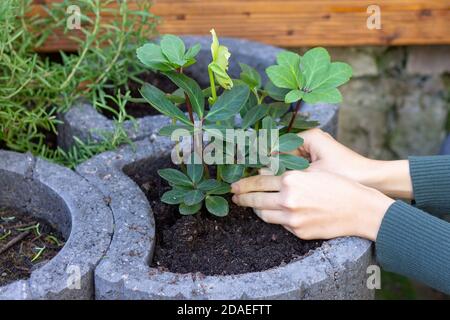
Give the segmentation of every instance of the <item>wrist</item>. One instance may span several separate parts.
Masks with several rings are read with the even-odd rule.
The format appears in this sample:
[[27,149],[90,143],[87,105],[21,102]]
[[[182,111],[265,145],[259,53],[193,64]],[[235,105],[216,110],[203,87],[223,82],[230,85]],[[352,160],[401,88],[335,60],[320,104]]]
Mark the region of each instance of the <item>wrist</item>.
[[377,190],[366,187],[365,196],[361,197],[362,203],[362,207],[357,214],[358,220],[356,224],[358,229],[356,234],[359,236],[370,240],[375,241],[383,219],[385,215],[389,208],[395,201]]
[[368,187],[376,189],[385,194],[391,197],[406,199],[413,199],[413,191],[409,168],[409,162],[406,160],[389,161],[373,160],[367,159],[368,161],[366,175],[361,183]]

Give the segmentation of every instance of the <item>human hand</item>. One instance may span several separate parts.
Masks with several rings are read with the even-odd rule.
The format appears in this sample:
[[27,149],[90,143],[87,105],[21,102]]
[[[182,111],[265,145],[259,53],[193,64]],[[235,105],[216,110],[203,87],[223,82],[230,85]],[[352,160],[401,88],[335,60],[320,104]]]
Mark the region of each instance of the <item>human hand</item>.
[[407,160],[391,161],[383,161],[373,160],[362,156],[336,141],[332,136],[319,129],[311,129],[298,134],[304,139],[304,143],[295,153],[310,160],[311,161],[310,168],[325,171],[339,175],[360,183],[368,187],[374,188],[390,196],[408,199],[412,199],[413,195],[412,184],[409,171],[409,164]]
[[246,178],[232,184],[233,202],[241,206],[253,207],[260,218],[266,222],[281,225],[298,237],[304,239],[328,239],[343,236],[360,236],[374,241],[384,215],[389,207],[394,201],[376,190],[367,187],[338,175],[314,169],[310,169],[303,171],[290,171],[280,176],[265,176],[261,175]]

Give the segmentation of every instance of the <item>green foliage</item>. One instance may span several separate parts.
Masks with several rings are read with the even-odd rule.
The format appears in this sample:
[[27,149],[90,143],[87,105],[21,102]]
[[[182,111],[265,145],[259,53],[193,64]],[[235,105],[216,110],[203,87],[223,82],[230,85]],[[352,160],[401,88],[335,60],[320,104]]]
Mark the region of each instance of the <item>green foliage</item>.
[[[160,44],[146,44],[136,50],[139,60],[147,67],[168,77],[179,89],[173,93],[165,93],[151,85],[145,83],[141,90],[142,95],[156,110],[172,119],[172,124],[161,129],[160,134],[169,137],[176,129],[184,129],[187,135],[200,135],[199,141],[204,141],[202,134],[206,133],[216,138],[208,142],[206,147],[221,146],[225,154],[220,154],[219,159],[231,158],[235,163],[219,162],[208,165],[199,157],[195,161],[182,166],[178,169],[162,169],[157,172],[173,188],[162,196],[161,201],[173,205],[179,205],[179,212],[184,215],[194,214],[201,210],[204,202],[206,208],[211,214],[222,217],[228,214],[229,206],[226,197],[230,190],[230,184],[248,176],[256,174],[259,168],[269,167],[277,174],[281,174],[287,170],[304,170],[310,165],[306,159],[296,156],[292,152],[302,146],[304,140],[295,133],[317,126],[317,122],[309,120],[298,112],[300,101],[315,102],[337,102],[341,95],[336,88],[351,77],[351,69],[345,63],[331,63],[326,49],[318,48],[309,51],[302,57],[295,53],[284,51],[277,56],[277,64],[266,69],[269,80],[263,88],[261,75],[251,66],[240,63],[241,72],[239,79],[231,79],[227,73],[230,55],[228,49],[220,44],[215,32],[211,29],[212,37],[211,53],[212,60],[208,67],[210,87],[202,90],[198,83],[182,72],[189,66],[197,53],[199,46],[194,46],[186,51],[185,46],[180,38],[171,35],[162,37]],[[267,145],[260,150],[256,162],[249,162],[256,135],[262,129],[266,130]],[[236,155],[236,137],[225,135],[227,129],[247,130],[250,135],[244,142],[243,149]],[[188,116],[181,112],[178,106],[183,103],[187,105]],[[290,104],[296,102],[296,109],[290,113]],[[216,81],[222,89],[219,96],[216,86]],[[241,115],[241,122],[235,121],[235,115]],[[233,147],[229,149],[223,144],[232,143]],[[215,179],[211,177],[211,171],[215,169]],[[201,130],[196,127],[197,122],[202,124]],[[269,162],[263,163],[261,157],[267,158]],[[174,95],[179,99],[175,103]]]
[[[153,35],[157,20],[149,11],[150,1],[140,1],[137,10],[131,9],[126,1],[110,0],[81,0],[76,3],[81,8],[81,33],[68,30],[66,25],[67,17],[66,8],[74,2],[65,0],[48,4],[43,7],[47,14],[39,17],[30,14],[32,0],[1,0],[0,5],[0,103],[0,146],[20,152],[29,152],[68,166],[73,167],[96,153],[116,147],[120,144],[130,142],[122,126],[124,121],[130,119],[126,114],[124,107],[129,98],[127,84],[130,79],[136,80],[137,74],[141,72],[140,63],[135,58],[136,44],[144,42]],[[57,136],[58,113],[67,111],[79,97],[87,98],[97,109],[107,109],[116,113],[116,131],[112,134],[104,135],[105,140],[100,143],[92,141],[84,143],[79,140],[71,150],[64,151],[56,147],[53,141]],[[53,62],[48,58],[35,52],[34,49],[42,45],[49,36],[54,34],[60,29],[80,46],[75,54],[60,53],[61,62]],[[126,86],[126,92],[117,92],[112,96],[108,96],[104,90]],[[119,113],[109,108],[107,100],[121,104]],[[110,3],[119,3],[117,10],[105,8]],[[106,15],[111,22],[104,21]]]

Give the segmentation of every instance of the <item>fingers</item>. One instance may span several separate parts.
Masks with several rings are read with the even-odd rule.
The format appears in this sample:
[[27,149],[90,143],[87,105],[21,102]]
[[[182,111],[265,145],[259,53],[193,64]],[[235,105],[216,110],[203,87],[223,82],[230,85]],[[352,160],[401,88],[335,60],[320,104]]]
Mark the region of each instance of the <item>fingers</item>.
[[290,218],[290,214],[280,210],[262,210],[254,209],[255,212],[264,222],[272,224],[279,224],[283,225],[289,223]]
[[232,188],[231,192],[237,194],[261,191],[279,191],[281,188],[281,176],[257,175],[259,176],[254,176],[246,178],[232,184]]
[[280,194],[278,193],[253,192],[252,193],[236,194],[232,197],[233,202],[240,206],[247,207],[251,207],[262,210],[279,210],[283,208],[279,205],[280,199]]

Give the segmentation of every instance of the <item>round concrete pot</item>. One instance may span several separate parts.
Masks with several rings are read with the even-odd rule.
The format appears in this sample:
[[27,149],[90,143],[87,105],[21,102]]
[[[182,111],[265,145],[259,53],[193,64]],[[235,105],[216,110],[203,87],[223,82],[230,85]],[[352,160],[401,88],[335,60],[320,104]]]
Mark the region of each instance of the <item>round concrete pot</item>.
[[[178,274],[149,267],[153,255],[155,228],[152,210],[143,192],[128,176],[138,173],[144,174],[166,166],[173,143],[165,137],[153,137],[136,142],[134,147],[126,146],[114,151],[102,153],[77,167],[76,171],[100,189],[109,199],[115,222],[115,231],[111,245],[106,256],[95,270],[96,298],[101,299],[372,299],[375,293],[367,288],[367,267],[374,263],[371,242],[355,237],[341,238],[323,242],[322,246],[300,259],[283,266],[260,272],[226,276],[204,276],[200,274]],[[336,128],[335,109],[325,109],[322,119],[328,119],[323,124],[324,128]]]
[[[114,121],[109,119],[100,113],[88,102],[80,100],[74,104],[72,108],[66,113],[58,116],[62,122],[58,128],[58,145],[64,149],[68,149],[75,143],[74,136],[85,142],[90,141],[98,142],[102,140],[105,134],[113,132],[115,126]],[[238,62],[244,63],[256,68],[262,77],[263,83],[267,82],[267,77],[264,70],[269,66],[275,63],[277,54],[283,49],[255,42],[233,38],[221,38],[221,43],[229,48],[231,53],[229,73],[232,78],[238,78],[241,71]],[[188,48],[189,47],[199,42],[202,46],[197,58],[197,63],[188,68],[189,73],[199,82],[202,87],[209,87],[209,80],[207,67],[211,60],[211,54],[210,50],[211,36],[182,36]],[[124,122],[124,126],[131,140],[137,141],[158,132],[160,128],[171,123],[168,118],[160,115],[149,116],[136,119],[136,123],[129,121]],[[333,108],[337,108],[333,105],[320,105],[320,107],[306,106],[303,111],[314,109],[316,114],[326,107]],[[331,131],[337,130],[334,128],[327,128]],[[328,121],[329,124],[334,124],[335,122]]]
[[111,241],[113,230],[113,216],[101,193],[81,176],[70,170],[34,157],[30,155],[0,150],[0,208],[10,208],[46,220],[62,233],[67,242],[57,255],[45,264],[33,271],[29,279],[16,281],[0,288],[0,299],[92,299],[94,295],[94,285],[93,276],[95,267],[106,252]]

